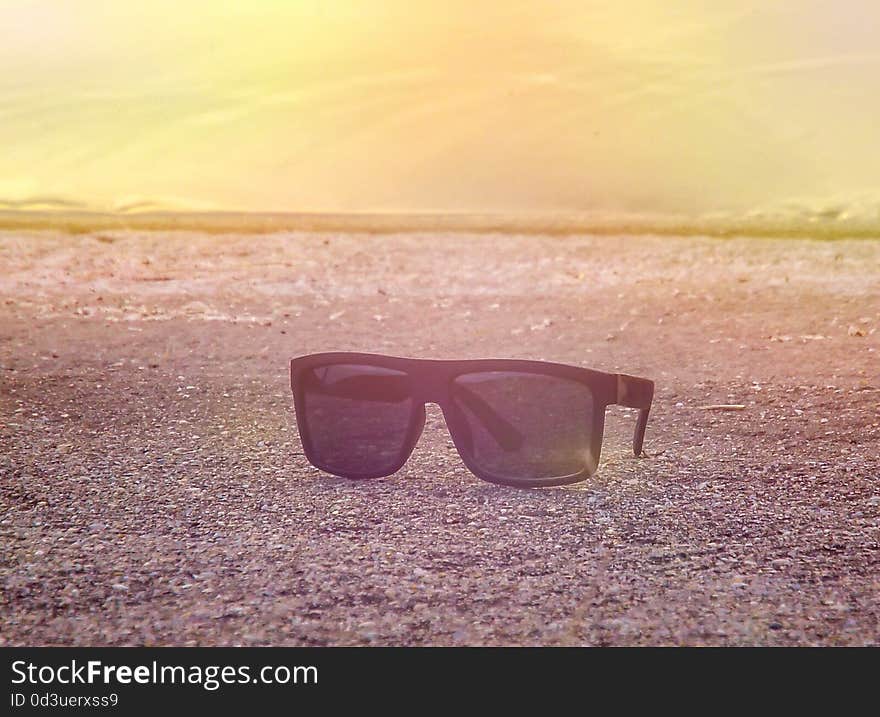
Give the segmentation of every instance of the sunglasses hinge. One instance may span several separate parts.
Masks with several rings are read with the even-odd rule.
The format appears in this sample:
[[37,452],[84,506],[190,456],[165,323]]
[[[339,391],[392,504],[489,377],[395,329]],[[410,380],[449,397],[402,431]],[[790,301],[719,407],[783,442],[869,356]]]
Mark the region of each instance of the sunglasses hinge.
[[617,375],[617,388],[616,403],[620,405],[625,405],[628,391],[628,385],[623,375]]

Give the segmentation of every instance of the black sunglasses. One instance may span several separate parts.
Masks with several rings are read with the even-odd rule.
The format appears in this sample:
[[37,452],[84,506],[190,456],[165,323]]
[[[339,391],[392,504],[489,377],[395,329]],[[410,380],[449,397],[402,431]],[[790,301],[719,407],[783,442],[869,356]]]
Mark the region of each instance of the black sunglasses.
[[420,436],[425,422],[425,404],[431,401],[440,405],[456,449],[467,467],[479,478],[496,483],[522,487],[552,486],[579,482],[594,474],[598,466],[604,430],[605,408],[614,404],[640,409],[633,444],[634,455],[640,456],[655,384],[650,380],[548,362],[510,359],[462,360],[434,360],[399,358],[370,354],[340,352],[315,354],[290,360],[290,376],[298,426],[306,458],[317,468],[339,476],[358,479],[382,477],[396,472],[405,464]]

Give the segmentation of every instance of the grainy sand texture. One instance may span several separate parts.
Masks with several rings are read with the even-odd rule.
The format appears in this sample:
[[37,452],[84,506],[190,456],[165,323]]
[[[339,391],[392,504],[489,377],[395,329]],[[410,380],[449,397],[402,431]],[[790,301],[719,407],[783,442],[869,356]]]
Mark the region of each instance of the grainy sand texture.
[[[626,236],[553,237],[463,233],[203,235],[197,233],[109,231],[81,234],[5,232],[0,243],[0,644],[13,645],[635,645],[654,644],[863,645],[880,643],[880,241]],[[481,482],[462,467],[436,406],[407,468],[391,478],[355,483],[319,473],[302,456],[287,383],[288,357],[332,348],[426,357],[520,357],[552,360],[651,377],[658,387],[643,460],[628,456],[635,412],[610,409],[600,472],[588,482],[562,488],[517,490]],[[716,404],[738,404],[742,411],[705,410]]]

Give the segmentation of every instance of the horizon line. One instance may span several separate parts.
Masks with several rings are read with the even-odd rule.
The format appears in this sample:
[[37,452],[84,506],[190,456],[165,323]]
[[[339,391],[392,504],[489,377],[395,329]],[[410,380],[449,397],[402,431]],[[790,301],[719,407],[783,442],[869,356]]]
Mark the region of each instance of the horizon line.
[[121,212],[68,208],[60,209],[20,209],[0,208],[0,230],[51,230],[73,234],[101,231],[196,231],[213,234],[232,233],[262,234],[289,231],[380,234],[410,232],[503,233],[573,235],[580,234],[619,235],[710,236],[722,238],[736,236],[831,239],[848,238],[880,238],[880,218],[828,216],[823,214],[701,215],[593,212],[437,211],[314,211],[156,210]]

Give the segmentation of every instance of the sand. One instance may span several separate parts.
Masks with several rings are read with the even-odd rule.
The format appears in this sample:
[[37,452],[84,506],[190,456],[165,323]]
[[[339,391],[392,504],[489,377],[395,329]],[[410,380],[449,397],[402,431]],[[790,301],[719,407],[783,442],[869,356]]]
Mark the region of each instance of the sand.
[[[111,231],[95,234],[5,232],[0,242],[0,645],[234,645],[451,644],[496,645],[666,644],[852,645],[880,644],[880,241],[628,236],[526,236],[491,234],[271,234],[262,236]],[[288,357],[331,348],[428,357],[523,357],[553,360],[651,377],[658,387],[643,459],[627,455],[636,416],[626,409],[610,409],[601,469],[589,482],[562,488],[518,491],[481,482],[463,468],[435,407],[407,468],[391,478],[356,483],[324,475],[304,462],[285,374]],[[742,410],[704,410],[716,404],[740,404]]]

